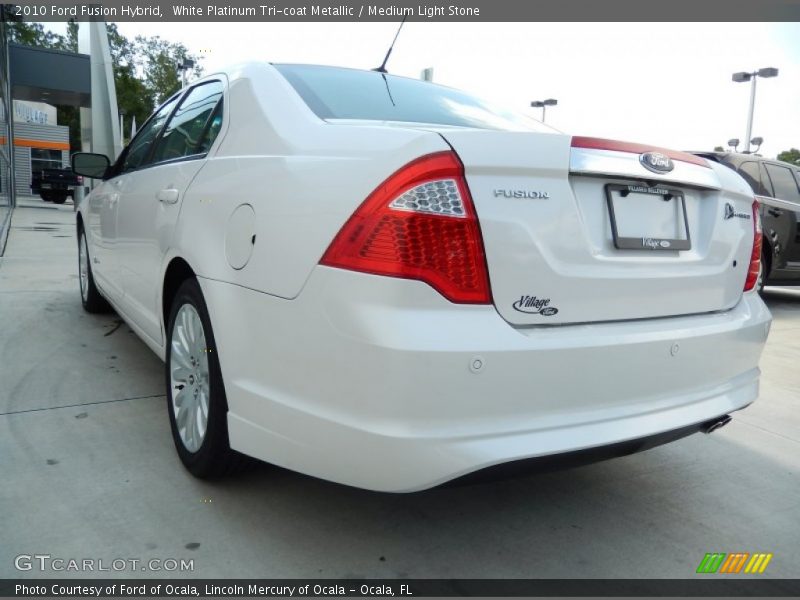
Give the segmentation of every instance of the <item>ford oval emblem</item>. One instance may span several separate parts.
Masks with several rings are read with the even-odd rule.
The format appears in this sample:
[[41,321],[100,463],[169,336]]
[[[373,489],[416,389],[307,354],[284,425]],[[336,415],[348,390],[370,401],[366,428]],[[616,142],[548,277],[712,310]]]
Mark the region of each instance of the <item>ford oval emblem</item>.
[[667,156],[658,152],[647,152],[640,155],[639,160],[644,167],[652,172],[659,173],[667,173],[673,170],[674,166],[673,161]]

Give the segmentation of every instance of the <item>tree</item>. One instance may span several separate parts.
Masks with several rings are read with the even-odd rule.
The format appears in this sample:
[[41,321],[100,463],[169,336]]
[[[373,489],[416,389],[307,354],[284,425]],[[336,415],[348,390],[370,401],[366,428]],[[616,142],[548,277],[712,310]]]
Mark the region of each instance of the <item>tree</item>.
[[724,152],[724,148],[721,146],[715,146],[714,149],[715,152]]
[[[137,54],[135,45],[118,31],[117,25],[109,22],[107,29],[114,74],[118,108],[125,116],[126,126],[134,116],[140,126],[154,109],[154,96],[144,80],[138,73],[141,69],[141,59]],[[128,139],[130,129],[126,127],[127,131],[121,131],[122,140]]]
[[[107,30],[116,88],[118,109],[125,114],[126,130],[134,115],[139,126],[144,122],[156,106],[180,88],[181,84],[176,65],[187,58],[196,61],[192,73],[196,78],[202,73],[199,58],[189,53],[185,46],[156,37],[137,36],[133,42],[119,32],[116,23],[107,23]],[[66,36],[47,31],[41,23],[7,22],[9,41],[25,45],[74,52],[78,51],[78,25],[72,20],[68,24]],[[67,106],[57,106],[59,123],[70,126],[70,144],[73,151],[81,150],[79,107]],[[124,140],[129,130],[121,133]]]
[[777,157],[778,160],[786,162],[793,164],[800,164],[800,151],[796,148],[791,148],[790,150],[784,151],[778,154]]
[[151,37],[137,36],[135,40],[134,51],[139,63],[143,69],[145,85],[155,101],[156,105],[160,104],[181,88],[181,82],[177,65],[188,59],[193,60],[195,65],[191,71],[193,77],[198,77],[202,72],[198,57],[191,55],[183,44],[170,42],[157,36]]
[[18,22],[6,22],[9,41],[24,45],[54,49],[67,50],[67,39],[63,36],[44,29],[44,26],[40,23]]
[[72,52],[78,52],[78,24],[72,18],[67,25],[66,49]]

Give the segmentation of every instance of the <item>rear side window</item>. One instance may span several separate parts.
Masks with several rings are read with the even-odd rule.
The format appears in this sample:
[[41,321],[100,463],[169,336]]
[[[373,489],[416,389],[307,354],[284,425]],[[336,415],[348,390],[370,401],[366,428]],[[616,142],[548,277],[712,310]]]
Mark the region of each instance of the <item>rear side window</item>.
[[275,68],[285,77],[310,108],[322,119],[346,119],[418,123],[500,130],[554,132],[551,128],[522,114],[498,107],[465,92],[423,81],[376,72],[323,66],[276,64]]
[[771,180],[774,190],[776,198],[789,201],[800,202],[800,189],[791,168],[768,163],[765,166]]
[[220,99],[211,117],[208,125],[203,135],[200,145],[199,151],[203,153],[208,153],[222,126],[223,116],[223,99]]
[[759,163],[755,161],[745,161],[738,168],[739,173],[747,182],[753,190],[755,194],[762,195],[770,195],[762,183]]
[[765,191],[765,195],[771,197],[775,197],[774,191],[772,188],[772,184],[769,177],[767,173],[763,162],[759,163],[760,169],[760,173],[762,186]]
[[[160,162],[205,154],[208,150],[221,125],[221,111],[217,114],[217,109],[221,104],[223,85],[218,80],[197,86],[188,93],[175,111],[157,143],[152,162]],[[208,132],[214,130],[214,137],[209,137]],[[214,127],[215,115],[219,123]]]

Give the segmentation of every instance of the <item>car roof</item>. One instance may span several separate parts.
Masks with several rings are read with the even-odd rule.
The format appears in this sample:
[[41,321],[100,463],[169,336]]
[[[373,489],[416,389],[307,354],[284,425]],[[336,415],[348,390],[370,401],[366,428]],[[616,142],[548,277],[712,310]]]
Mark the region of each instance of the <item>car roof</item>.
[[800,171],[800,165],[790,163],[773,158],[767,158],[762,155],[753,153],[744,153],[721,151],[688,151],[690,153],[720,162],[726,162],[738,164],[748,161],[753,161],[773,163],[792,168],[797,171]]

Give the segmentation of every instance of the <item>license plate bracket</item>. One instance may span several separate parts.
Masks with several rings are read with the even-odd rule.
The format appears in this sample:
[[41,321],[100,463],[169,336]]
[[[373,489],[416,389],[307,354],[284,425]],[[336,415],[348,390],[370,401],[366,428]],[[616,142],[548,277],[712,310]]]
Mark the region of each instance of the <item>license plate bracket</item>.
[[[614,245],[618,249],[627,250],[676,251],[691,250],[691,244],[686,207],[685,196],[681,190],[667,187],[636,184],[606,184],[605,191]],[[642,217],[647,214],[654,231],[640,231]]]

